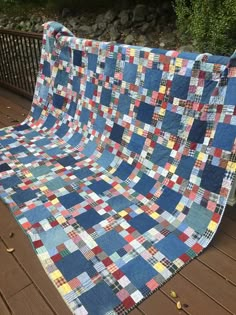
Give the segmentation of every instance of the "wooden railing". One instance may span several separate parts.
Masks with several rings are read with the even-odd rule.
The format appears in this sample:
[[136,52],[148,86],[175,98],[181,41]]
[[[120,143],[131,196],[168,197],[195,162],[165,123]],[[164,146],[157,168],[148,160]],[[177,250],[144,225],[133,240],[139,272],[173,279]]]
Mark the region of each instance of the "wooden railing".
[[0,29],[0,85],[11,89],[17,93],[22,95],[32,100],[35,85],[41,51],[42,34],[15,31]]

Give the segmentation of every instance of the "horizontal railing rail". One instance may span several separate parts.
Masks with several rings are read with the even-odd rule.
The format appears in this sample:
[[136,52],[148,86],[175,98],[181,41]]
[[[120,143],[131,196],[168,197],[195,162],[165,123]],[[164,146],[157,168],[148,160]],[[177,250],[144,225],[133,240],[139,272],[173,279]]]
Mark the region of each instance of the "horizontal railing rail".
[[32,100],[38,70],[41,51],[42,38],[42,34],[24,32],[0,29],[0,85],[10,89]]

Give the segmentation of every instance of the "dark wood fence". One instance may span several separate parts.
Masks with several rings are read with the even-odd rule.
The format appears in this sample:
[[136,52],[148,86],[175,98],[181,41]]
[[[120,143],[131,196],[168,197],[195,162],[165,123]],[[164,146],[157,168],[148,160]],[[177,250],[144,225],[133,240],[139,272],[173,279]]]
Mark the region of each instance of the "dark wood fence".
[[31,99],[33,94],[37,75],[41,50],[42,34],[40,34],[0,29],[0,85],[11,89],[19,94]]

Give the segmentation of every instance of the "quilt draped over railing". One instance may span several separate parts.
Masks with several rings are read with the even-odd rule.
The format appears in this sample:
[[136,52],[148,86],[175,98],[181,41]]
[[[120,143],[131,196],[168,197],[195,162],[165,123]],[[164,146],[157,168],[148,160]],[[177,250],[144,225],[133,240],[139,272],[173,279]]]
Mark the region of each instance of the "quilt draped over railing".
[[236,116],[236,54],[232,58],[122,45],[75,38],[71,32],[57,22],[45,23],[40,69],[36,84],[31,113],[21,125],[0,129],[0,195],[30,239],[45,270],[74,314],[87,315],[124,314],[149,295],[206,247],[214,236],[224,211],[236,168],[235,158]]

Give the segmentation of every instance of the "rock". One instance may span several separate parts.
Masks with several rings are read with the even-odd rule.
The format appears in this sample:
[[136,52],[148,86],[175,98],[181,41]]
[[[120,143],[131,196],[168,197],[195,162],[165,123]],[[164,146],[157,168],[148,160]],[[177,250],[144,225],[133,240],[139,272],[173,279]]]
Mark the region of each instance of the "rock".
[[193,52],[194,50],[194,48],[192,44],[189,44],[181,46],[177,49],[179,52],[185,51],[183,52]]
[[78,32],[84,34],[91,34],[92,32],[92,27],[87,25],[83,25],[78,28]]
[[[14,18],[14,21],[17,22],[21,21],[22,17],[18,16]],[[34,16],[31,17],[31,18],[32,19]]]
[[147,22],[150,22],[156,19],[156,14],[152,13],[150,14],[148,14],[146,18]]
[[24,28],[25,24],[24,20],[23,22],[22,20],[19,24],[19,26],[22,30]]
[[96,18],[96,24],[98,24],[102,22],[104,22],[104,15],[103,14],[99,14]]
[[111,27],[110,32],[110,39],[111,41],[115,41],[119,39],[121,35],[119,31],[114,27]]
[[62,10],[61,17],[64,18],[70,15],[71,14],[71,10],[68,8],[63,8]]
[[148,42],[148,38],[144,35],[140,35],[138,38],[137,43],[138,46],[148,46],[149,40]]
[[139,22],[144,21],[147,15],[147,9],[146,5],[141,4],[137,4],[133,12],[133,21],[135,22]]
[[96,25],[98,25],[98,29],[104,31],[107,27],[107,23],[105,22],[101,22]]
[[130,25],[131,21],[129,13],[127,11],[123,11],[122,15],[121,13],[120,16],[120,22],[122,26],[125,26]]
[[93,32],[97,32],[99,28],[98,29],[98,24],[94,24],[93,26],[92,24],[92,30]]
[[133,35],[131,34],[130,34],[125,38],[124,43],[128,45],[133,44],[134,44],[135,39]]
[[111,23],[116,18],[116,14],[115,11],[111,10],[108,10],[105,15],[104,18],[105,21],[109,23]]
[[141,32],[144,33],[142,34],[147,33],[145,32],[149,29],[150,25],[149,23],[144,23],[141,28]]
[[160,37],[160,43],[163,45],[164,43],[164,46],[161,47],[166,47],[167,49],[171,49],[176,47],[176,37],[174,33],[172,32],[163,32],[161,36]]
[[25,24],[25,28],[27,29],[28,27],[28,30],[31,26],[31,22],[30,21],[26,21]]

